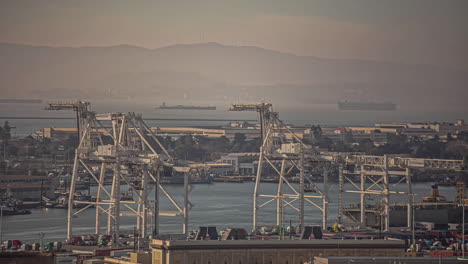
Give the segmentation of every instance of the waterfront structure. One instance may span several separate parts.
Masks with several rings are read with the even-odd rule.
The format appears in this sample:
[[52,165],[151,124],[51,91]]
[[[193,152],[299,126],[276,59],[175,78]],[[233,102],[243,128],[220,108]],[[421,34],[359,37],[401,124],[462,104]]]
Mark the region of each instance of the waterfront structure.
[[230,164],[234,167],[234,172],[239,175],[255,175],[257,166],[256,161],[258,161],[259,154],[256,152],[250,152],[246,153],[229,153],[221,156],[220,162]]
[[388,132],[383,132],[377,129],[354,129],[353,127],[347,128],[349,127],[340,127],[332,131],[334,132],[323,134],[327,137],[334,141],[339,141],[337,140],[345,141],[348,134],[357,142],[364,139],[368,139],[373,141],[376,145],[387,143],[388,139]]
[[[236,134],[244,134],[247,140],[258,138],[261,136],[260,129],[255,127],[251,128],[234,127],[212,128],[182,127],[151,127],[151,131],[159,136],[162,136],[174,138],[178,138],[185,135],[190,135],[203,136],[211,138],[225,137],[229,139],[234,139]],[[51,127],[41,129],[34,132],[34,136],[39,139],[48,138],[52,139],[63,140],[77,133],[77,128],[57,128]],[[291,133],[293,132],[301,137],[305,134],[306,128],[295,127],[288,127],[288,131],[281,131],[288,137],[292,137]],[[106,133],[104,130],[99,128],[98,131],[102,134]]]
[[[268,103],[261,103],[257,104],[233,104],[229,111],[254,111],[259,114],[261,138],[262,145],[260,147],[258,165],[256,173],[255,184],[253,198],[253,219],[252,226],[253,230],[258,230],[259,226],[258,219],[258,211],[263,207],[276,201],[276,226],[283,226],[284,222],[284,208],[288,206],[297,212],[298,216],[298,228],[300,233],[304,228],[305,222],[305,207],[310,206],[318,208],[322,212],[323,218],[322,225],[325,230],[327,226],[328,213],[327,211],[328,195],[327,172],[324,173],[324,190],[320,190],[317,186],[315,186],[317,194],[313,195],[309,194],[305,194],[306,181],[312,183],[311,179],[305,175],[306,166],[309,168],[317,162],[317,153],[309,146],[303,143],[299,137],[286,125],[279,118],[278,113],[272,111],[272,104]],[[267,175],[263,174],[263,164],[268,164],[273,170],[273,178],[278,178],[278,184],[276,193],[263,193],[259,186]],[[299,185],[293,186],[287,178],[294,170],[299,170]],[[321,199],[322,206],[316,201],[314,199]]]
[[[341,224],[343,220],[344,210],[344,193],[352,193],[360,195],[360,215],[359,219],[353,219],[363,227],[367,226],[366,219],[367,203],[366,201],[369,196],[375,195],[380,196],[380,201],[382,205],[379,210],[380,218],[382,221],[382,228],[385,232],[390,230],[391,196],[398,195],[406,196],[407,202],[407,221],[408,227],[413,228],[414,202],[414,195],[412,187],[411,172],[412,169],[427,169],[461,171],[466,168],[463,160],[430,159],[402,157],[393,155],[376,156],[347,154],[332,154],[327,158],[339,164],[338,203],[338,213],[337,222]],[[402,191],[398,189],[397,185],[406,185],[407,191]],[[390,184],[390,175],[397,182],[394,184]],[[352,175],[360,176],[355,181]],[[373,184],[367,184],[368,180]],[[345,185],[345,183],[350,183],[350,185]],[[324,153],[323,156],[328,155]]]
[[150,245],[152,250],[153,264],[183,264],[187,263],[204,264],[287,264],[304,263],[313,259],[317,256],[344,256],[351,257],[370,256],[403,257],[406,247],[405,242],[401,240],[349,240],[333,239],[331,240],[194,240],[190,241],[182,240],[152,240]]
[[[253,231],[258,229],[258,210],[272,202],[276,202],[276,226],[283,226],[283,210],[286,205],[298,212],[298,220],[299,232],[304,226],[304,209],[306,203],[319,209],[322,213],[322,226],[325,230],[328,225],[328,172],[332,166],[338,167],[339,177],[338,210],[337,223],[342,224],[344,213],[344,193],[355,193],[360,195],[360,227],[366,227],[366,197],[373,195],[380,195],[382,207],[381,211],[382,227],[385,232],[390,230],[390,195],[405,195],[407,199],[408,226],[412,228],[414,195],[412,191],[412,185],[410,169],[465,170],[464,160],[423,159],[393,156],[378,156],[362,155],[358,153],[335,153],[329,152],[319,153],[301,141],[299,137],[289,130],[292,139],[285,136],[281,131],[289,129],[278,117],[278,112],[272,112],[272,104],[263,103],[258,104],[236,104],[232,106],[231,111],[255,111],[259,113],[262,144],[260,148],[258,166],[253,196]],[[264,163],[270,164],[279,179],[276,193],[261,193],[259,186],[262,181],[262,167]],[[313,169],[317,167],[322,167],[323,185],[322,190],[315,185],[316,195],[305,194],[304,190],[306,181],[314,185],[312,179],[305,175],[306,168]],[[295,169],[299,171],[299,186],[292,186],[286,176]],[[399,191],[396,186],[400,184],[405,184],[407,188],[406,192]],[[353,174],[360,175],[358,184],[352,177],[347,176]],[[390,175],[398,179],[396,184],[390,184]],[[312,200],[313,198],[322,200],[322,206]],[[346,187],[345,183],[351,183],[351,188]],[[367,185],[367,181],[372,181],[371,185]],[[260,202],[259,198],[267,200]]]
[[22,199],[40,201],[43,196],[53,198],[55,195],[56,180],[46,176],[22,175],[0,175],[0,197],[4,197],[7,198],[12,197],[18,199]]
[[193,135],[211,137],[218,137],[225,136],[225,131],[222,129],[205,128],[183,127],[152,127],[151,129],[153,133],[157,134],[161,136],[165,136],[175,138],[180,137],[186,135]]
[[439,135],[437,131],[431,128],[404,127],[390,126],[379,126],[375,126],[365,127],[346,127],[347,130],[352,131],[353,135],[358,133],[371,135],[377,133],[384,134],[397,134],[404,135],[412,137],[432,138],[436,135]]
[[447,264],[462,264],[467,262],[456,258],[452,258],[426,257],[373,257],[337,257],[314,257],[314,261],[305,263],[303,264],[348,264],[352,263],[365,264],[387,264],[392,263],[417,264],[438,264],[442,263]]
[[[63,128],[49,127],[47,128],[43,128],[34,132],[34,137],[38,139],[42,139],[47,138],[55,140],[65,140],[69,138],[71,136],[73,136],[77,134],[77,128]],[[105,134],[107,132],[103,129],[101,128],[96,130],[101,134]]]
[[[171,172],[174,166],[172,158],[140,116],[133,113],[118,113],[98,114],[88,110],[89,103],[83,102],[59,103],[49,104],[48,110],[73,109],[76,113],[79,138],[79,144],[75,151],[75,155],[71,183],[69,189],[67,239],[73,241],[73,228],[74,217],[84,211],[94,206],[96,220],[95,233],[100,234],[101,215],[107,215],[107,234],[111,235],[113,243],[118,243],[120,232],[120,216],[135,216],[137,231],[142,237],[146,237],[148,233],[148,215],[153,214],[152,236],[156,238],[159,234],[159,215],[176,216],[183,216],[183,232],[188,233],[188,213],[190,206],[188,198],[190,179],[187,173],[184,178],[184,205],[180,206],[170,195],[160,183],[161,174]],[[75,199],[75,192],[79,170],[85,170],[91,177],[92,182],[98,185],[96,201],[82,201]],[[167,212],[160,212],[160,202],[159,189],[163,192],[175,208],[175,211]],[[122,181],[129,185],[134,197],[138,197],[136,201],[122,201],[120,185]],[[106,169],[112,169],[112,187],[110,191],[104,186]],[[150,180],[153,180],[155,193],[154,201],[151,205],[148,194],[151,187]],[[74,204],[84,204],[84,207],[74,212]],[[104,135],[99,129],[104,130]]]
[[230,176],[234,175],[234,172],[235,170],[232,164],[228,163],[204,163],[205,166],[209,167],[210,173],[214,175],[215,176]]
[[358,127],[354,126],[346,127],[346,129],[353,131],[360,131],[366,133],[370,133],[377,130],[382,133],[400,134],[410,136],[414,136],[426,138],[430,138],[436,135],[443,137],[447,136],[448,134],[455,135],[459,133],[468,131],[468,124],[465,123],[464,120],[458,120],[454,123],[427,122],[419,123],[406,122],[402,123],[378,123],[373,126],[362,127]]

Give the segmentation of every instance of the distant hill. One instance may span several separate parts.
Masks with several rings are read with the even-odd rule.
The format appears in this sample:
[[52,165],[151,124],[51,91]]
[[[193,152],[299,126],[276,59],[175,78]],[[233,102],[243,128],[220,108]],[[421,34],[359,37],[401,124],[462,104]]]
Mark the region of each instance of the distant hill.
[[240,46],[227,46],[214,43],[204,43],[188,45],[177,45],[156,49],[149,49],[126,45],[103,47],[60,48],[11,44],[0,44],[0,88],[5,97],[11,98],[19,96],[28,97],[32,94],[44,99],[63,98],[107,97],[111,98],[130,97],[135,99],[142,98],[156,98],[160,101],[186,97],[196,100],[238,100],[253,101],[264,100],[310,103],[332,103],[341,99],[379,101],[391,101],[402,104],[464,105],[468,94],[468,72],[425,65],[411,65],[399,63],[358,60],[339,60],[295,55],[254,47]]

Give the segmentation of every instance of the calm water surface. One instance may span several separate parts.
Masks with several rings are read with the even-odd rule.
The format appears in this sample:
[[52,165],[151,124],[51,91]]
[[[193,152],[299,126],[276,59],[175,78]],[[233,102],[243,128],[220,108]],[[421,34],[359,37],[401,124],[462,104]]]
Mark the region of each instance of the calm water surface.
[[[219,183],[194,185],[190,197],[191,202],[194,206],[190,212],[189,229],[196,229],[200,226],[215,226],[220,230],[230,227],[243,227],[250,230],[252,225],[252,205],[253,181],[243,183]],[[38,241],[40,232],[45,233],[45,239],[49,241],[59,241],[66,238],[67,210],[63,209],[32,209],[30,215],[7,216],[3,217],[3,239],[17,239],[25,241]],[[93,208],[80,213],[78,217],[74,219],[74,234],[94,233],[95,209]],[[161,233],[182,233],[182,217],[161,217],[161,223],[160,227]],[[275,223],[275,207],[277,203],[273,202],[261,209],[259,216],[259,225],[269,225]],[[337,185],[333,184],[330,190],[330,210],[329,223],[333,225],[337,214]],[[305,220],[307,225],[321,225],[321,214],[319,209],[308,206],[306,210],[306,216]],[[165,187],[181,205],[183,185],[169,185]],[[417,200],[426,195],[430,194],[430,183],[414,184],[414,191],[419,194]],[[136,222],[135,217],[127,216],[121,216],[121,230],[132,230]],[[286,223],[291,220],[293,224],[297,224],[297,214],[288,207],[284,213],[284,219]],[[269,183],[261,183],[261,191],[273,195],[277,185]],[[453,187],[440,187],[441,194],[452,200],[455,194]],[[345,204],[359,203],[359,194],[345,194]],[[161,199],[161,210],[174,211],[167,199]],[[391,198],[392,202],[401,201],[407,201],[407,197],[395,195]],[[102,226],[104,227],[106,219],[102,216]],[[406,186],[402,185],[398,189],[405,190]],[[378,202],[379,198],[375,197],[372,202]],[[122,186],[123,192],[128,187]],[[259,201],[263,203],[269,199]],[[320,204],[321,200],[315,200]],[[351,188],[350,184],[347,188]]]

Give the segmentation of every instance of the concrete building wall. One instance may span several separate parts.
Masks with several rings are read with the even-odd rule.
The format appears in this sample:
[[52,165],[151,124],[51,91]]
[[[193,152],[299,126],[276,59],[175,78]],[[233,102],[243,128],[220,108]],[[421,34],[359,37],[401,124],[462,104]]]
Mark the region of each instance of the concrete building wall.
[[301,264],[317,256],[348,256],[352,257],[363,256],[385,257],[394,256],[400,256],[403,254],[401,249],[372,250],[373,249],[283,249],[279,250],[277,249],[246,249],[242,250],[186,250],[166,253],[166,257],[162,258],[163,253],[159,253],[157,257],[153,258],[153,264],[294,264]]
[[258,153],[229,153],[231,154],[222,155],[220,159],[222,163],[232,164],[234,171],[240,175],[254,175],[256,172],[257,164],[254,162],[258,160]]
[[254,175],[256,174],[256,170],[257,166],[253,163],[239,163],[239,174],[242,175]]
[[210,172],[214,174],[214,175],[225,176],[232,176],[234,172],[234,168],[232,165],[228,164],[222,165],[224,164],[218,164],[220,165],[216,165],[210,166]]
[[367,263],[372,264],[392,264],[396,263],[413,264],[437,264],[442,263],[446,264],[455,263],[466,263],[465,261],[459,260],[455,258],[442,258],[442,259],[431,257],[405,257],[401,258],[395,257],[386,257],[354,258],[324,257],[316,257],[312,263],[315,264],[341,264],[356,263],[363,264]]
[[28,252],[1,252],[0,255],[0,264],[29,264],[33,263],[42,264],[54,264],[56,263],[54,255],[50,253]]
[[225,241],[185,241],[188,243],[174,243],[161,241],[153,242],[153,264],[301,264],[312,259],[317,256],[347,256],[356,257],[360,256],[387,257],[401,257],[404,253],[404,245],[402,241],[369,241],[362,243],[362,241],[320,240],[297,240],[273,241],[251,240]]

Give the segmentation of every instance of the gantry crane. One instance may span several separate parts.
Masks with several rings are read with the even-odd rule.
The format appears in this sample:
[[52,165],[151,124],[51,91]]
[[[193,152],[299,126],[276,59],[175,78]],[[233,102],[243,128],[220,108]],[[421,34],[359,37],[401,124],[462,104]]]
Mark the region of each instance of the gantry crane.
[[45,110],[56,110],[54,111],[63,110],[72,110],[75,112],[76,118],[77,133],[78,137],[78,143],[82,135],[80,130],[86,125],[82,123],[85,119],[86,121],[86,116],[90,111],[90,102],[80,101],[74,101],[66,102],[63,101],[59,102],[50,102],[48,103],[48,107],[45,108]]
[[[73,170],[68,200],[68,219],[67,236],[68,240],[73,240],[73,226],[74,218],[84,211],[95,206],[95,233],[100,234],[101,215],[107,215],[107,232],[115,243],[120,233],[120,216],[131,216],[136,217],[136,226],[139,234],[145,238],[148,233],[148,216],[152,215],[154,224],[152,230],[153,237],[157,237],[159,233],[159,215],[184,217],[183,226],[183,232],[188,234],[188,211],[191,205],[188,199],[190,179],[187,173],[184,178],[185,186],[184,205],[180,206],[160,183],[161,174],[174,172],[174,160],[144,121],[141,116],[133,113],[117,113],[97,114],[88,110],[89,103],[79,102],[75,103],[53,103],[47,108],[51,110],[74,109],[77,113],[78,123],[81,128],[80,133],[79,143],[75,151]],[[90,175],[91,181],[97,185],[96,201],[81,201],[75,195],[76,183],[79,171],[84,171]],[[134,197],[137,197],[136,201],[123,201],[121,195],[121,182],[129,185]],[[175,211],[165,212],[160,211],[160,190],[174,206]],[[151,188],[151,180],[154,184],[154,203],[150,203],[148,195]],[[112,177],[112,187],[110,191],[104,186],[106,177]],[[75,204],[85,204],[83,208],[75,210]]]
[[[304,221],[304,205],[309,204],[319,209],[322,213],[322,227],[326,230],[328,219],[329,190],[328,179],[328,173],[332,166],[339,166],[338,214],[337,222],[341,224],[344,208],[343,193],[360,193],[360,223],[363,228],[366,224],[365,218],[366,208],[366,195],[381,195],[384,209],[382,215],[384,222],[384,229],[388,231],[390,223],[390,195],[405,195],[409,196],[408,209],[408,226],[410,226],[413,213],[412,205],[414,200],[410,169],[420,168],[450,170],[463,170],[465,166],[463,160],[427,159],[423,159],[395,156],[371,156],[360,153],[316,152],[309,146],[303,143],[278,117],[278,113],[272,111],[272,103],[260,103],[258,104],[233,104],[229,111],[257,111],[259,115],[262,143],[260,150],[259,160],[253,198],[253,230],[258,229],[258,210],[268,204],[276,200],[276,224],[280,227],[283,223],[282,215],[284,206],[290,206],[298,212],[299,220],[299,229],[303,229]],[[323,173],[323,190],[317,189],[318,195],[304,195],[305,180],[312,182],[305,174],[305,168],[312,168],[321,166]],[[277,174],[279,179],[276,193],[270,194],[259,193],[259,186],[263,178],[262,170],[264,163],[269,164]],[[286,177],[296,167],[300,173],[300,178],[298,186],[292,185]],[[358,185],[346,175],[359,173],[361,177]],[[394,189],[397,185],[402,183],[407,184],[408,192],[402,192]],[[390,174],[400,177],[396,184],[391,185],[389,179]],[[322,200],[322,207],[311,200],[317,198]],[[350,182],[353,189],[345,189],[345,182]],[[259,205],[259,198],[271,198],[265,202]],[[285,193],[284,184],[288,186],[292,193]],[[373,182],[368,186],[365,182],[369,181]],[[294,201],[298,203],[297,207],[293,206]],[[350,165],[353,169],[349,170]]]
[[[326,226],[327,205],[327,190],[322,190],[316,187],[317,195],[304,194],[305,180],[312,182],[305,172],[306,167],[318,160],[312,148],[303,143],[279,118],[277,112],[272,111],[272,104],[268,103],[260,103],[258,104],[233,104],[229,111],[255,111],[259,113],[260,126],[262,143],[260,148],[259,159],[253,197],[253,230],[258,230],[258,211],[263,207],[275,201],[276,201],[276,226],[283,226],[283,210],[286,205],[292,208],[298,213],[298,219],[299,233],[304,227],[305,206],[308,205],[315,207],[322,211],[324,216],[323,225]],[[273,169],[277,176],[278,184],[275,193],[260,193],[260,185],[264,178],[263,168],[265,162]],[[292,185],[287,176],[291,175],[294,170],[299,170],[299,185]],[[322,199],[322,207],[311,199]],[[259,198],[268,199],[260,204]],[[325,183],[325,189],[328,187]]]
[[[344,211],[344,204],[343,193],[355,193],[360,194],[360,217],[359,221],[362,228],[366,226],[366,195],[380,195],[383,207],[381,214],[383,220],[383,227],[384,231],[388,231],[390,227],[390,195],[405,195],[408,199],[407,207],[408,227],[412,228],[414,194],[412,188],[411,169],[428,169],[460,171],[465,169],[464,160],[431,159],[403,157],[392,155],[376,156],[352,154],[345,154],[335,153],[330,156],[323,152],[325,158],[339,165],[338,204],[338,213],[337,222],[341,224]],[[357,183],[351,178],[346,175],[355,174],[360,175],[360,181]],[[399,191],[396,187],[401,184],[406,184],[407,191]],[[389,176],[391,175],[397,178],[395,185],[390,183]],[[350,183],[352,187],[349,189],[345,189],[345,183]],[[369,180],[371,185],[366,185]]]

